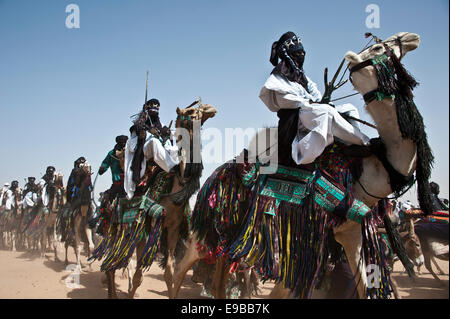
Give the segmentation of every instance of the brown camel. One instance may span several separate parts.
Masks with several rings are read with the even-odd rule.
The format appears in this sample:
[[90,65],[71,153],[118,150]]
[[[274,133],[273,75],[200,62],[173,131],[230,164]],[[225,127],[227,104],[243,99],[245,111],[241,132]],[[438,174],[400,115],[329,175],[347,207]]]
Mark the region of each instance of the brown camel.
[[41,246],[41,258],[45,257],[45,253],[48,247],[52,247],[54,252],[55,260],[58,260],[57,253],[57,239],[55,230],[58,212],[65,204],[65,188],[63,184],[63,174],[59,172],[55,175],[55,193],[53,199],[50,199],[49,204],[47,216],[45,216],[45,225],[40,238]]
[[[180,149],[180,161],[177,172],[168,174],[166,178],[173,178],[173,182],[171,190],[166,196],[162,196],[158,204],[164,208],[163,221],[159,224],[166,236],[165,244],[167,248],[164,269],[165,267],[165,278],[170,294],[172,285],[171,281],[173,270],[173,265],[177,243],[179,243],[180,228],[183,222],[186,221],[185,210],[190,197],[199,187],[199,179],[201,175],[202,167],[200,154],[201,147],[198,143],[200,142],[200,128],[209,118],[214,117],[217,112],[215,108],[210,105],[197,101],[198,107],[192,105],[184,109],[177,108],[177,119],[175,125],[178,137],[177,142],[183,145]],[[132,281],[132,286],[129,290],[129,297],[133,298],[142,281],[143,263],[143,255],[148,238],[144,237],[136,242],[125,261],[119,268],[123,268],[127,266],[134,252],[136,253],[137,259],[136,269]],[[116,269],[105,269],[108,280],[108,298],[117,298],[114,278]],[[157,228],[154,224],[156,219],[146,218],[144,226],[148,233]],[[154,257],[145,261],[145,267],[149,267]],[[142,179],[145,180],[149,179],[148,174]],[[115,231],[112,231],[112,237],[115,237]],[[152,171],[151,165],[147,165]],[[159,243],[160,239],[158,236],[157,240]]]
[[[78,178],[81,182],[79,189],[79,197],[75,199],[71,206],[72,214],[68,217],[70,224],[69,228],[67,231],[65,242],[65,265],[68,265],[68,249],[70,245],[74,248],[78,270],[81,272],[82,265],[81,263],[80,250],[79,246],[82,241],[84,243],[85,251],[88,258],[94,248],[92,236],[92,231],[88,226],[87,220],[91,207],[91,189],[90,191],[91,184],[91,165],[87,162],[80,164],[80,169]],[[71,234],[73,234],[73,238],[71,238]]]

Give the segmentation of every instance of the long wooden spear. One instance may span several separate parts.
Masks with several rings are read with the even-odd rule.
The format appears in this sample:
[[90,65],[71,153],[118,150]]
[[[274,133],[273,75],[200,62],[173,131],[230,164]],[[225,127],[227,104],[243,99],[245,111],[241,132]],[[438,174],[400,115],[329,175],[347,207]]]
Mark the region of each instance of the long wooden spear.
[[146,85],[145,97],[144,106],[147,102],[148,94],[148,83],[149,71],[147,70]]

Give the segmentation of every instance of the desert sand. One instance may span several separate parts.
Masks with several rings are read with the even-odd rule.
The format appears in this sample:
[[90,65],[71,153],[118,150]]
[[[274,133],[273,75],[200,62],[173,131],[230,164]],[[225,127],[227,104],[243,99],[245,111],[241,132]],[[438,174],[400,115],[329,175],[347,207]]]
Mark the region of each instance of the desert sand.
[[[48,252],[45,258],[41,258],[37,252],[20,251],[15,252],[0,249],[0,299],[103,299],[107,297],[107,287],[102,281],[103,275],[100,271],[100,262],[96,261],[89,267],[86,261],[86,257],[82,256],[83,271],[79,276],[79,285],[75,286],[70,270],[74,265],[70,266],[68,271],[63,261],[55,261],[53,254]],[[440,285],[424,267],[415,282],[412,282],[405,272],[400,262],[396,262],[392,276],[396,280],[401,298],[406,299],[449,299],[449,261],[437,261],[446,274],[439,276],[444,285]],[[155,262],[149,271],[145,272],[143,282],[137,291],[136,299],[167,299],[167,293],[162,271]],[[205,299],[199,295],[203,286],[192,281],[192,271],[189,271],[180,290],[179,298],[186,299]],[[119,298],[127,298],[128,279],[121,276],[122,272],[117,271],[116,278]],[[257,298],[267,299],[274,285],[270,281],[260,286],[260,294]],[[74,263],[75,259],[72,248],[69,253],[69,263]],[[61,246],[58,250],[58,257],[63,260],[65,254]]]

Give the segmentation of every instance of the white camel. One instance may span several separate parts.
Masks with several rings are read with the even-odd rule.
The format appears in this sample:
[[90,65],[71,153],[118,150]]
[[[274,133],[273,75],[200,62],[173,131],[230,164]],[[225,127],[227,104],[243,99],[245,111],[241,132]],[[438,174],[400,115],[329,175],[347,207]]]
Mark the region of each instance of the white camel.
[[[404,176],[411,176],[416,169],[417,159],[417,145],[412,139],[402,137],[398,122],[395,101],[390,98],[385,98],[379,101],[375,100],[368,102],[366,108],[376,124],[380,137],[384,141],[387,152],[387,159],[394,169]],[[354,185],[354,196],[363,202],[369,207],[373,207],[380,199],[387,196],[393,192],[389,175],[382,163],[376,156],[372,155],[363,159],[363,172],[359,179]],[[358,284],[358,294],[360,298],[366,298],[367,279],[364,262],[360,263],[362,243],[361,225],[349,220],[334,229],[335,239],[343,246],[351,268],[355,276],[355,280]],[[387,39],[383,44],[379,43],[358,54],[349,51],[345,56],[350,68],[362,62],[385,54],[387,46],[400,59],[408,52],[418,48],[420,38],[416,34],[401,32]],[[170,297],[175,298],[187,271],[195,262],[204,257],[204,253],[197,250],[198,239],[195,232],[191,237],[186,253],[182,261],[176,267],[173,277]],[[379,86],[375,69],[369,65],[352,73],[352,81],[356,90],[363,95],[378,88]],[[219,259],[218,264],[224,271],[216,275],[216,282],[224,282],[228,269],[224,266],[225,260]],[[276,298],[285,297],[290,293],[278,284],[272,297]],[[216,297],[224,296],[225,291],[216,291]],[[216,286],[223,290],[224,285],[219,283]]]

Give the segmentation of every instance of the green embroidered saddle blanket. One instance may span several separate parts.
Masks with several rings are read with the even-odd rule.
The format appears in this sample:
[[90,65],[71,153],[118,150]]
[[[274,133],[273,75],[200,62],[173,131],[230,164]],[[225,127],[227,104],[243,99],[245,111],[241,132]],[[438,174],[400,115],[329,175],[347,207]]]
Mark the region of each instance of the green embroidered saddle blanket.
[[[250,185],[251,182],[259,183],[259,195],[268,197],[273,199],[275,203],[267,213],[273,215],[283,200],[296,205],[302,205],[305,199],[309,194],[312,186],[314,188],[314,201],[329,212],[333,212],[346,197],[346,191],[343,186],[332,182],[327,178],[319,173],[319,171],[313,172],[301,169],[283,166],[279,165],[275,174],[267,175],[261,175],[256,180],[255,178],[259,169],[259,165],[254,165],[251,171],[243,177],[244,184]],[[348,219],[360,223],[365,216],[370,212],[370,208],[358,199],[353,198],[344,216]]]
[[[123,198],[119,200],[118,209],[119,214],[119,218],[118,223],[123,224],[127,224],[131,225],[135,222],[140,223],[144,221],[140,219],[145,219],[146,215],[155,218],[160,216],[164,212],[164,207],[160,205],[146,195],[142,196],[135,197],[130,200]],[[141,212],[146,212],[146,214],[141,214]]]
[[155,218],[159,217],[164,211],[164,207],[157,203],[161,198],[162,193],[163,194],[169,193],[172,187],[173,177],[168,177],[165,171],[155,173],[157,174],[149,188],[144,195],[136,196],[131,199],[121,198],[118,203],[118,214],[116,222],[120,224],[127,224],[131,226],[134,222],[139,223],[143,222],[147,216]]

